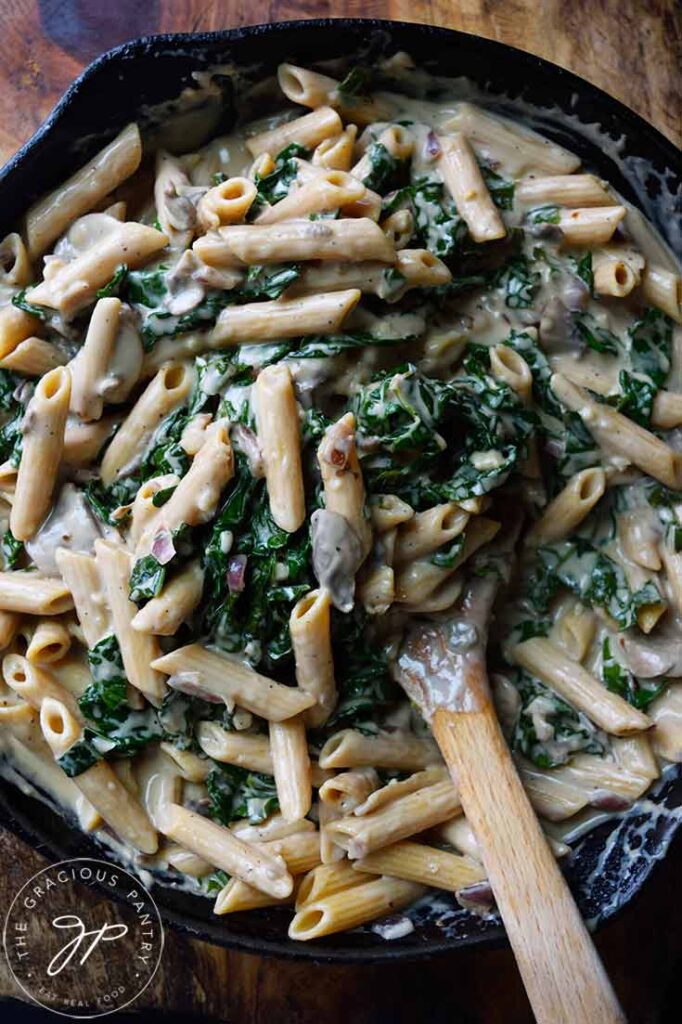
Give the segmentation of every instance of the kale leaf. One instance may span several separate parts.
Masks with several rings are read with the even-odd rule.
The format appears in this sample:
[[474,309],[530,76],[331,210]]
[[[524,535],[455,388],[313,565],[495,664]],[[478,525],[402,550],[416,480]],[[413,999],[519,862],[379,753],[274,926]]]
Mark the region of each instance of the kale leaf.
[[234,820],[245,818],[254,823],[259,823],[278,810],[279,806],[274,778],[233,765],[221,764],[215,766],[208,774],[206,785],[210,801],[209,815],[222,824],[227,825]]
[[668,684],[668,679],[652,680],[641,680],[636,677],[616,659],[612,652],[609,637],[603,638],[602,649],[602,679],[608,690],[620,696],[633,706],[644,712],[648,709],[649,705],[658,697]]

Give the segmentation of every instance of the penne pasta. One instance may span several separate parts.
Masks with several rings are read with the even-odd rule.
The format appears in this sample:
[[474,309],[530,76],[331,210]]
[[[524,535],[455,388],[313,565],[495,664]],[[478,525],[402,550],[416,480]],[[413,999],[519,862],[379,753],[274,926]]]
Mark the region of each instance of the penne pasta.
[[71,379],[68,369],[59,366],[41,379],[27,407],[24,419],[22,452],[10,518],[10,527],[15,538],[25,541],[35,534],[50,508],[64,445],[64,435],[71,390]]

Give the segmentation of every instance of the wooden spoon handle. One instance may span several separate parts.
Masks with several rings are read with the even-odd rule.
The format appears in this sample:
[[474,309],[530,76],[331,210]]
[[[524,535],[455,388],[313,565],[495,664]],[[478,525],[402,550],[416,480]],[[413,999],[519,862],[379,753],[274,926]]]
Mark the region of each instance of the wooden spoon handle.
[[440,709],[433,715],[433,732],[458,787],[463,809],[480,845],[484,865],[538,1024],[623,1024],[625,1018],[597,952],[523,788],[491,704],[486,704],[481,711],[461,713]]

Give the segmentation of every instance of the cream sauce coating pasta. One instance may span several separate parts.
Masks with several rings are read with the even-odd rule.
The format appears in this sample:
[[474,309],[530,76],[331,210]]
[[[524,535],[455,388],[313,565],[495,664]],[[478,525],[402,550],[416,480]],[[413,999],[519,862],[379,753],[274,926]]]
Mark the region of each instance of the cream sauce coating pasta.
[[[113,192],[89,204],[76,175],[69,182],[69,200],[80,214],[64,229],[56,191],[41,208],[41,237],[55,241],[32,265],[18,234],[1,247],[22,271],[5,270],[0,285],[0,330],[5,358],[28,338],[38,338],[71,373],[87,335],[95,413],[35,431],[35,378],[0,368],[1,555],[0,613],[8,617],[4,654],[23,655],[39,621],[60,623],[71,642],[67,656],[40,667],[30,704],[3,679],[0,683],[0,750],[5,775],[61,807],[140,871],[171,871],[189,891],[217,896],[220,913],[230,912],[233,884],[246,885],[249,907],[294,900],[304,875],[315,882],[315,911],[298,899],[291,937],[307,939],[300,922],[324,909],[324,934],[382,917],[391,898],[402,906],[426,887],[449,888],[432,873],[458,863],[408,839],[436,823],[442,830],[461,813],[456,790],[446,778],[428,727],[399,685],[406,664],[417,686],[426,668],[404,639],[414,619],[431,619],[452,665],[466,658],[477,637],[458,615],[467,580],[499,572],[489,538],[510,531],[510,509],[523,524],[490,627],[488,663],[500,720],[532,802],[554,835],[640,799],[671,761],[682,761],[682,286],[678,265],[643,217],[569,152],[520,123],[464,102],[440,79],[437,99],[423,99],[425,77],[402,55],[370,72],[357,67],[338,79],[287,64],[273,112],[187,153],[177,124],[198,128],[191,103],[164,143],[153,194],[134,127],[116,142],[137,147],[121,165],[136,206],[116,207]],[[107,817],[107,800],[93,806],[78,790],[79,775],[126,759],[131,814],[158,834],[158,853],[135,851]],[[27,481],[23,439],[59,460],[51,509],[24,544],[9,529],[18,468]],[[39,706],[61,686],[78,705],[74,741],[55,758],[41,731]],[[371,799],[334,808],[317,795],[327,780],[372,771]],[[370,847],[396,873],[376,885],[353,875],[348,858]],[[118,334],[88,330],[95,301],[120,300]],[[456,677],[435,701],[461,707]],[[126,457],[102,459],[117,430]],[[264,847],[302,830],[306,857],[296,855],[299,841]],[[339,150],[345,168],[329,171],[321,155]],[[219,94],[203,72],[212,117]],[[118,239],[122,262],[103,278]],[[70,565],[62,594],[60,566]]]

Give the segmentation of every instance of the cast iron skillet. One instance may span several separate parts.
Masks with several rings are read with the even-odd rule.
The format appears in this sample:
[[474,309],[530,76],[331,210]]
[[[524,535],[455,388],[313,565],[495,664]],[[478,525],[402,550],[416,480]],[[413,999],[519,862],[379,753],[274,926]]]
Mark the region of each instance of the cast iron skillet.
[[[503,44],[452,31],[414,24],[361,20],[314,20],[258,26],[208,34],[148,37],[113,49],[92,63],[74,83],[42,127],[0,173],[0,232],[12,229],[33,200],[62,181],[132,118],[144,121],[150,106],[175,98],[196,70],[230,60],[255,81],[273,72],[280,61],[292,58],[303,64],[350,55],[352,62],[406,49],[422,67],[447,77],[465,76],[488,94],[487,105],[524,118],[550,137],[579,153],[586,165],[612,182],[627,199],[640,207],[674,248],[682,203],[682,164],[676,147],[634,113],[598,89],[561,68]],[[154,894],[165,920],[203,939],[253,952],[334,961],[373,961],[433,954],[462,946],[500,941],[505,934],[497,920],[482,921],[461,911],[447,895],[410,913],[416,925],[412,934],[390,944],[368,929],[310,944],[292,943],[286,939],[287,907],[214,919],[209,901],[169,888],[155,887]],[[597,828],[580,842],[566,870],[584,915],[596,925],[611,916],[637,892],[668,847],[679,821],[675,810],[682,802],[682,771],[674,768],[653,794],[655,815],[647,817],[638,808]],[[57,859],[106,853],[42,804],[0,781],[0,798],[10,827]],[[232,83],[226,78],[219,130],[228,130],[236,113]],[[632,857],[641,848],[645,855]]]

